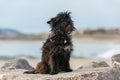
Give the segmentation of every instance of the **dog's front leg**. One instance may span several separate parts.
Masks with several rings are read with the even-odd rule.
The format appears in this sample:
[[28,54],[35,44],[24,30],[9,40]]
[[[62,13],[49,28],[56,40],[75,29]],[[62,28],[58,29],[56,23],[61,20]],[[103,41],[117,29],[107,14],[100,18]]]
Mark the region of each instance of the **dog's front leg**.
[[69,64],[71,52],[73,51],[73,46],[71,42],[72,41],[68,41],[65,45],[64,51],[65,51],[64,55],[65,54],[64,67],[64,71],[69,72],[73,71],[72,70],[70,67],[70,64]]
[[69,49],[65,51],[64,54],[64,58],[63,62],[64,60],[64,65],[63,70],[66,72],[71,72],[72,70],[70,67],[70,62],[69,64],[70,58],[71,50]]

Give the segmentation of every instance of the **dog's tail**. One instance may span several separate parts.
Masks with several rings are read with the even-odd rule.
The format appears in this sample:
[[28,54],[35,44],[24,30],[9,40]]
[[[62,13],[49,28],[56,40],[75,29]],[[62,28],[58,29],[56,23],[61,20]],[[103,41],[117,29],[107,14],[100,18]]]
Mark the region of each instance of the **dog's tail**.
[[30,71],[25,71],[24,74],[35,74],[36,70],[32,70]]

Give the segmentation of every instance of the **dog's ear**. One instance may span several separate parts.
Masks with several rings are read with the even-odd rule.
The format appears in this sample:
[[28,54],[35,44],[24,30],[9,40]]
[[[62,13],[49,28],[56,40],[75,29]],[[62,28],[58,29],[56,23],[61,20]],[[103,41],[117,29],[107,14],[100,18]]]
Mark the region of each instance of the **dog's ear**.
[[77,29],[73,26],[69,25],[66,27],[66,31],[68,31],[68,33],[72,33],[71,32],[76,30]]

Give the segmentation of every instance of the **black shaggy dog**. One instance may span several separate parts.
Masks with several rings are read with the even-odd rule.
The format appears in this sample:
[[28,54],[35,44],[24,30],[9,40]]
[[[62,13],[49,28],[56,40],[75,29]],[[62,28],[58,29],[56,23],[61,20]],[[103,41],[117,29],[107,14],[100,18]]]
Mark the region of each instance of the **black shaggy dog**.
[[47,22],[51,27],[51,32],[48,39],[47,39],[42,48],[42,58],[41,62],[38,63],[36,69],[33,71],[29,71],[24,73],[31,73],[38,74],[36,73],[47,74],[52,74],[50,75],[57,74],[59,72],[63,71],[68,72],[72,71],[72,68],[71,70],[69,62],[71,53],[73,49],[72,47],[73,47],[71,40],[71,34],[73,30],[74,32],[75,28],[73,22],[71,19],[70,14],[70,12],[62,12],[58,14],[56,14],[58,15]]

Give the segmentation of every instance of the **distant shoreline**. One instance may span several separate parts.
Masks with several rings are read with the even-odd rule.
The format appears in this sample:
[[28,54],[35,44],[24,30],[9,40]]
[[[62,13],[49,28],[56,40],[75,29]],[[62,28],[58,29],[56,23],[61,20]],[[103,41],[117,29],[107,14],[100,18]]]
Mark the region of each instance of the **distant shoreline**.
[[[120,35],[118,34],[91,34],[93,35],[87,34],[88,35],[82,34],[72,34],[73,43],[74,42],[79,42],[83,41],[88,42],[120,42]],[[48,33],[41,33],[43,34],[35,35],[18,35],[20,36],[16,35],[18,36],[12,35],[13,36],[8,35],[10,36],[4,35],[0,35],[0,41],[43,41],[47,39],[48,37]]]
[[105,42],[110,43],[108,42],[115,43],[120,43],[120,39],[100,39],[88,38],[75,38],[74,37],[73,42],[77,43],[78,42]]
[[[95,38],[88,37],[82,38],[84,37],[81,37],[77,38],[73,38],[72,41],[76,43],[77,42],[111,42],[120,43],[120,38],[108,38],[110,39],[104,38],[105,39]],[[0,41],[45,41],[47,39],[30,39],[25,38],[23,39],[24,38],[19,39],[21,38],[16,39],[18,38],[14,39],[1,39],[0,37]]]

